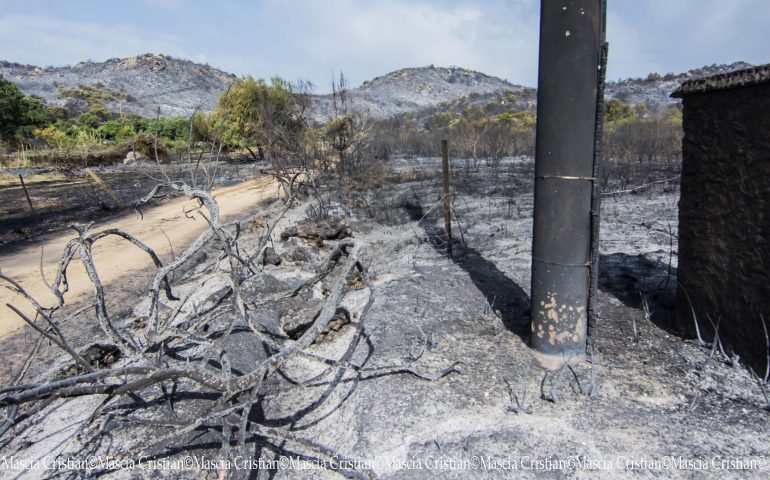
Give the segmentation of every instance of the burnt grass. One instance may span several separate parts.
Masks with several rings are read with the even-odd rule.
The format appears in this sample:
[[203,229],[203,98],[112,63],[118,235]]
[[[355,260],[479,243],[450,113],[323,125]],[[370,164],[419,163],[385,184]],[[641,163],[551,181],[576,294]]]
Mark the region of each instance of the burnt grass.
[[[125,166],[121,164],[91,167],[112,189],[125,206],[120,206],[86,174],[83,168],[73,167],[45,167],[25,169],[25,181],[35,213],[31,212],[16,172],[0,172],[0,202],[0,246],[12,247],[14,243],[30,239],[42,234],[60,230],[75,222],[81,223],[109,218],[131,210],[130,205],[149,192],[165,174],[173,181],[191,182],[191,176],[186,162],[159,165],[153,163]],[[236,159],[220,161],[215,180],[215,188],[236,184],[254,177],[258,169],[265,165]],[[203,179],[203,172],[199,170],[197,177]]]
[[[768,406],[760,388],[742,364],[682,336],[671,327],[676,286],[678,181],[660,183],[629,193],[611,193],[678,176],[676,164],[609,165],[605,171],[599,293],[600,318],[592,336],[593,358],[583,365],[558,374],[547,374],[533,366],[527,354],[533,178],[533,163],[508,162],[496,167],[482,164],[467,171],[462,161],[453,164],[453,258],[447,258],[439,161],[419,159],[397,169],[382,186],[363,195],[339,199],[351,206],[354,228],[377,245],[398,232],[411,231],[416,239],[404,246],[392,246],[373,252],[375,275],[392,279],[375,291],[379,299],[371,313],[373,357],[393,361],[427,340],[432,358],[464,361],[463,373],[432,384],[417,385],[406,379],[383,379],[381,385],[363,384],[337,417],[357,426],[357,441],[367,443],[369,455],[396,450],[415,460],[440,455],[459,460],[477,454],[500,458],[566,458],[655,460],[670,456],[694,459],[767,457]],[[650,470],[629,466],[608,472],[581,472],[586,476],[657,475],[684,477],[719,476],[720,471]],[[550,471],[554,477],[574,477],[580,470]],[[419,478],[444,478],[445,471],[421,472]],[[395,471],[392,478],[414,478],[414,471]],[[507,478],[510,472],[485,472],[484,477]],[[367,415],[354,414],[358,405],[367,405]],[[405,438],[402,447],[394,438]],[[467,471],[458,478],[472,478]]]
[[[388,175],[369,188],[341,189],[335,180],[292,210],[278,233],[300,222],[346,218],[355,236],[368,246],[366,259],[375,299],[367,318],[364,339],[349,360],[354,364],[371,368],[397,364],[439,369],[460,360],[460,371],[431,382],[408,374],[367,376],[348,370],[303,389],[289,388],[285,379],[269,385],[270,394],[252,408],[251,419],[264,425],[284,428],[353,459],[394,461],[396,465],[421,464],[419,471],[385,467],[375,470],[382,478],[533,478],[544,474],[550,478],[672,478],[766,478],[767,469],[738,472],[712,468],[712,461],[768,457],[769,411],[758,385],[740,363],[682,337],[668,327],[676,280],[677,182],[657,184],[630,194],[605,195],[603,206],[599,303],[600,319],[592,335],[593,354],[586,363],[552,374],[534,367],[528,350],[533,168],[531,161],[509,159],[496,166],[482,163],[467,170],[464,162],[453,162],[453,258],[448,257],[443,218],[439,159],[400,159],[392,162]],[[251,288],[264,293],[284,290],[293,272],[308,268],[328,246],[295,238],[275,241],[275,252],[283,261]],[[604,188],[610,192],[676,176],[676,167],[631,164],[619,172],[609,167]],[[187,453],[217,456],[219,445],[216,429],[194,431],[157,454],[159,459]],[[462,462],[475,457],[518,464],[519,469],[455,470],[425,468],[429,459]],[[235,368],[244,372],[264,354],[243,327],[227,340],[229,348],[243,352]],[[271,330],[307,306],[305,299],[295,304],[281,304],[254,313]],[[251,455],[268,459],[295,453],[290,446],[256,438],[251,445]],[[341,341],[356,325],[347,321],[320,342],[325,352],[343,352],[346,344]],[[133,437],[158,435],[156,429],[138,428],[111,432],[110,441],[119,446]],[[296,478],[296,471],[272,469],[248,472],[244,478]],[[176,404],[205,401],[205,395],[181,384]],[[676,459],[704,462],[708,468],[696,470],[652,462]],[[564,461],[563,468],[521,470],[526,461]],[[610,469],[581,469],[574,459],[602,464]],[[125,401],[107,408],[113,412],[130,411],[137,406]],[[338,478],[337,472],[299,472],[314,478]],[[287,377],[303,378],[301,367],[284,371]],[[17,441],[3,451],[23,451]],[[23,346],[20,335],[15,336],[15,350]],[[100,445],[92,451],[106,453],[110,448]],[[131,309],[130,294],[122,308]],[[77,339],[82,346],[94,339]],[[217,472],[199,472],[214,478]]]

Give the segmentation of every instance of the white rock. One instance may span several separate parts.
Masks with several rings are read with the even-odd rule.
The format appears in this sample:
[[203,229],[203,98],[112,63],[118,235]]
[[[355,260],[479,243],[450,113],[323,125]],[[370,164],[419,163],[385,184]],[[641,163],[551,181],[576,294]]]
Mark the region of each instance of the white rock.
[[148,161],[148,157],[145,156],[138,152],[134,151],[129,151],[126,156],[126,157],[123,161],[123,165],[131,165],[135,163],[135,162],[139,162]]

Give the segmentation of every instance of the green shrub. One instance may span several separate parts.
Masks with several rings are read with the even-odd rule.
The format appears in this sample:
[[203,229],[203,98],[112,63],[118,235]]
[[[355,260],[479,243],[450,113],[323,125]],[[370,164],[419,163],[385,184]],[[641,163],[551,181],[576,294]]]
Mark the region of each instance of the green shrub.
[[34,130],[34,135],[43,142],[46,146],[56,148],[65,148],[73,144],[72,139],[63,131],[58,129],[54,126],[50,126],[43,128]]
[[117,121],[113,120],[109,120],[101,125],[97,128],[97,132],[101,135],[106,139],[111,140],[115,140],[119,131],[121,127]]
[[[155,159],[155,136],[145,133],[138,133],[129,143],[131,148],[151,158]],[[168,157],[168,149],[165,143],[160,139],[157,140],[157,150],[158,156],[162,159]]]

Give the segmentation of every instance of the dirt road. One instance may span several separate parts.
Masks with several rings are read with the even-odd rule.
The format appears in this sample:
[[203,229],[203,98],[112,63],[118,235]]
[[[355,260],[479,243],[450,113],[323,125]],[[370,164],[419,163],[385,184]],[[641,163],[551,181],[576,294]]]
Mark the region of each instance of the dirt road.
[[[165,263],[172,258],[172,251],[178,253],[188,246],[206,227],[205,221],[198,216],[194,219],[186,217],[184,212],[194,207],[196,202],[185,198],[178,198],[144,210],[142,219],[132,211],[116,219],[97,223],[92,227],[92,231],[114,228],[119,228],[133,235],[154,249]],[[55,298],[42,281],[40,273],[40,256],[43,249],[43,272],[49,283],[53,280],[60,257],[67,242],[76,235],[72,230],[56,234],[44,236],[21,247],[0,249],[0,270],[17,281],[44,306],[53,305]],[[121,282],[138,273],[153,266],[148,256],[127,241],[111,235],[94,244],[94,260],[100,277],[105,286],[120,287]],[[250,214],[259,202],[275,197],[278,193],[277,183],[270,176],[214,191],[219,204],[221,221],[228,221]],[[34,318],[34,310],[26,301],[4,288],[0,288],[0,338],[23,327],[24,322],[7,307],[6,303],[12,303]],[[69,292],[64,298],[70,303],[91,292],[93,288],[77,255],[68,270]]]

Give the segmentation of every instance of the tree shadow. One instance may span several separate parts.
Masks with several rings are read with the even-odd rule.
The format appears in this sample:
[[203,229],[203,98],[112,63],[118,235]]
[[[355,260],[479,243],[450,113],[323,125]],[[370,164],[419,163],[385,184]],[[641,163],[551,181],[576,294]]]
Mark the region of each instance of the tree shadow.
[[636,255],[630,255],[622,253],[614,253],[607,255],[601,255],[599,265],[599,289],[615,297],[625,305],[632,308],[639,309],[643,308],[643,302],[646,301],[652,313],[651,319],[654,324],[672,334],[677,335],[683,334],[675,326],[676,292],[676,268],[671,267],[667,264],[649,258],[642,254]]
[[[485,258],[479,251],[453,240],[451,260],[466,272],[476,287],[484,296],[491,310],[499,312],[506,328],[526,342],[529,337],[531,316],[530,299],[526,292],[516,283],[505,275],[495,263]],[[436,219],[427,218],[426,213],[418,201],[411,200],[404,202],[403,208],[409,215],[412,221],[416,221],[425,234],[428,242],[439,254],[446,255],[448,251],[446,240],[446,232]]]

